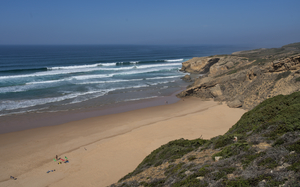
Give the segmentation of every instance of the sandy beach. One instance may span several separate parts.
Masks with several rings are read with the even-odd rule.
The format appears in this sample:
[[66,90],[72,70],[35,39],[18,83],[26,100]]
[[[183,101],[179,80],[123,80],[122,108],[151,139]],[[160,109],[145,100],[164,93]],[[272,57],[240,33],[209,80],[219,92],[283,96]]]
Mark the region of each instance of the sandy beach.
[[[54,126],[43,127],[3,134],[0,135],[0,160],[1,164],[0,171],[0,186],[27,186],[34,187],[47,186],[51,187],[62,186],[107,186],[118,181],[121,177],[134,170],[137,166],[147,155],[160,146],[172,140],[181,138],[190,139],[198,138],[201,136],[206,139],[225,133],[231,126],[235,124],[246,111],[241,109],[230,108],[223,104],[211,101],[204,101],[194,98],[181,100],[173,104],[169,104],[141,109],[115,114],[107,115],[80,120]],[[67,157],[70,162],[60,164],[52,159],[57,155],[62,158]],[[15,176],[17,180],[10,179],[10,176]],[[50,169],[55,171],[47,173]]]

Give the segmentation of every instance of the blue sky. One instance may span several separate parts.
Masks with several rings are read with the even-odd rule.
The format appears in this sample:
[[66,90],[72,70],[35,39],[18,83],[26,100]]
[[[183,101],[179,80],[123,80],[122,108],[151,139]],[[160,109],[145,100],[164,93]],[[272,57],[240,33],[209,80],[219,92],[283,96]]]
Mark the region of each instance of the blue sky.
[[183,0],[97,0],[73,1],[40,0],[36,1],[24,0],[14,0],[10,1],[0,1],[0,45],[11,44],[114,44],[137,44],[154,45],[169,44],[205,45],[209,44],[252,45],[260,47],[279,47],[289,43],[300,42],[300,0]]

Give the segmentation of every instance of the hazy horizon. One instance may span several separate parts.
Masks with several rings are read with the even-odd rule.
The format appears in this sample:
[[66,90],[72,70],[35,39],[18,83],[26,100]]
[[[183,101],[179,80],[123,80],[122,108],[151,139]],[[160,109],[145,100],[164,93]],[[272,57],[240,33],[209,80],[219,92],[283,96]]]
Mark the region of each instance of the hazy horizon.
[[278,1],[223,1],[219,0],[207,1],[181,1],[177,0],[169,1],[140,1],[136,0],[122,1],[118,0],[112,1],[48,1],[23,1],[18,0],[12,1],[0,2],[0,45],[234,45],[260,47],[279,47],[291,43],[300,42],[300,25],[298,24],[300,16],[298,9],[300,1],[296,0]]

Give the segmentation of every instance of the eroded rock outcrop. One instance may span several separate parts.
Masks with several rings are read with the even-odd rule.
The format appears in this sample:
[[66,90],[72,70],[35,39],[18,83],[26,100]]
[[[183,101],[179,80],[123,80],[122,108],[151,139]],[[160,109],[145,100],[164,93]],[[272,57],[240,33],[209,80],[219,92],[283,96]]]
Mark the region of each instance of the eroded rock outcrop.
[[237,65],[238,65],[242,62],[243,63],[247,62],[247,59],[241,57],[231,56],[226,56],[222,57],[219,57],[219,61],[211,66],[209,70],[209,76],[214,76],[219,75],[225,73],[233,68]]
[[187,61],[182,64],[182,67],[180,71],[183,71],[191,73],[203,73],[203,74],[208,72],[211,66],[219,61],[219,58],[201,57],[195,57]]
[[265,68],[266,71],[271,72],[279,72],[291,70],[296,70],[300,69],[300,55],[298,55],[288,58],[286,58],[282,60],[277,60],[268,64]]
[[188,96],[198,97],[206,99],[212,98],[216,101],[225,101],[229,107],[240,107],[247,110],[251,109],[266,99],[281,94],[286,95],[300,90],[300,55],[295,55],[284,58],[262,65],[255,65],[255,60],[251,61],[247,59],[233,56],[219,57],[218,62],[213,64],[205,76],[201,76],[195,80],[193,84],[186,90],[177,95],[179,97],[190,97]]
[[192,79],[190,75],[185,75],[185,76],[181,78],[183,80],[187,82],[192,82]]

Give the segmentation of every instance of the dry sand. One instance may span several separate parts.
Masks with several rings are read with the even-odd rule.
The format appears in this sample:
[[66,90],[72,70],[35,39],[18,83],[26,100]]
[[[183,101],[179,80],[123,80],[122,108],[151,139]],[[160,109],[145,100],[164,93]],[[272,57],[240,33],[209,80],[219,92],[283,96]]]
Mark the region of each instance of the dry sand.
[[[1,152],[0,159],[1,164],[0,171],[0,186],[22,186],[35,187],[47,186],[51,187],[62,186],[96,186],[98,187],[107,186],[118,181],[121,177],[134,170],[141,161],[156,148],[172,140],[181,138],[190,139],[195,139],[201,136],[206,139],[219,135],[224,134],[233,124],[237,122],[245,111],[241,109],[237,109],[229,108],[225,105],[221,105],[212,101],[202,101],[195,98],[191,98],[172,104],[146,108],[122,113],[96,117],[68,123],[56,126],[44,127],[5,134],[0,134],[0,148]],[[60,157],[68,156],[69,163],[58,164],[58,162],[52,161],[56,154]],[[18,180],[13,180],[8,177],[13,176]],[[55,170],[54,172],[46,173],[49,170]]]

